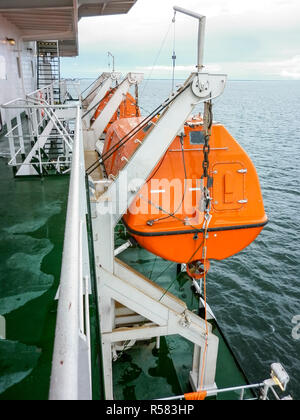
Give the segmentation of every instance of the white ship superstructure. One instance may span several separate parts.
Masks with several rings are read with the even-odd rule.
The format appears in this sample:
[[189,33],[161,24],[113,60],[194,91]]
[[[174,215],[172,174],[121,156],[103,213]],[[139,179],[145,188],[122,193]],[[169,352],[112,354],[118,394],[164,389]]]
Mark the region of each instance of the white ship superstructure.
[[[136,2],[136,0],[96,0],[42,0],[1,0],[0,5],[0,104],[6,103],[17,98],[23,98],[38,88],[37,50],[36,41],[53,41],[57,42],[59,57],[70,57],[78,55],[78,22],[82,17],[86,17],[127,13]],[[2,111],[2,125],[6,123],[8,118],[13,118],[17,115],[5,115]],[[0,119],[0,130],[1,128],[1,117]]]

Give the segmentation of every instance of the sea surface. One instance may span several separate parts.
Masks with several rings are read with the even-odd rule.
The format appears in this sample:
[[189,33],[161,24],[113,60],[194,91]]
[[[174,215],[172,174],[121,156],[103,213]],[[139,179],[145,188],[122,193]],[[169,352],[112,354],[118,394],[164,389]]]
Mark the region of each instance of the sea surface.
[[[223,262],[212,262],[208,278],[208,301],[250,381],[257,383],[269,377],[271,363],[278,362],[283,364],[291,379],[288,391],[295,399],[300,400],[300,336],[300,330],[293,322],[294,317],[300,315],[300,190],[299,186],[300,170],[300,81],[229,81],[223,96],[214,101],[214,119],[222,123],[250,155],[257,169],[259,176],[269,223],[254,243],[241,253]],[[3,399],[22,395],[41,399],[47,397],[47,383],[40,390],[39,381],[42,376],[49,377],[55,320],[55,313],[51,305],[59,280],[59,267],[53,262],[59,260],[61,254],[68,183],[67,179],[58,182],[52,179],[15,182],[7,165],[7,143],[2,139],[0,143],[0,292],[0,313],[6,317],[8,341],[0,341],[0,393]],[[152,111],[169,96],[172,84],[171,80],[147,80],[141,85],[139,98],[142,112],[145,116]],[[154,280],[170,266],[155,257],[148,257],[135,262],[144,267],[144,273]],[[86,86],[92,81],[83,81],[82,86]],[[1,375],[1,368],[6,369],[6,375]],[[18,359],[8,357],[18,353]],[[175,84],[180,85],[183,81],[178,80]]]
[[[281,362],[289,374],[291,379],[288,390],[295,399],[300,399],[300,336],[297,340],[297,325],[291,321],[295,316],[300,315],[300,114],[300,81],[229,81],[223,96],[214,101],[214,119],[223,124],[248,153],[257,168],[269,223],[254,243],[237,255],[222,262],[212,262],[208,280],[208,300],[234,351],[251,382],[261,381],[269,377],[270,365],[274,362]],[[140,101],[144,113],[153,109],[168,97],[172,85],[171,81],[161,80],[146,81],[141,88]]]

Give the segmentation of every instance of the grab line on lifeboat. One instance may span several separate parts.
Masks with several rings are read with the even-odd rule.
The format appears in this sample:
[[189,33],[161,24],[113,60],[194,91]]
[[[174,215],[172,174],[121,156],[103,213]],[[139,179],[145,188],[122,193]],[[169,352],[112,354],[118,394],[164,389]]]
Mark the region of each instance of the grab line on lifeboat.
[[[145,237],[164,236],[182,235],[187,234],[203,233],[205,229],[201,228],[195,228],[187,230],[183,230],[155,232],[144,232],[135,230],[128,226],[124,220],[123,221],[124,225],[129,232],[137,236]],[[209,228],[207,232],[218,232],[234,230],[238,230],[264,227],[268,224],[268,220],[261,223],[244,225],[236,226],[238,225],[233,226],[229,226],[216,228]]]

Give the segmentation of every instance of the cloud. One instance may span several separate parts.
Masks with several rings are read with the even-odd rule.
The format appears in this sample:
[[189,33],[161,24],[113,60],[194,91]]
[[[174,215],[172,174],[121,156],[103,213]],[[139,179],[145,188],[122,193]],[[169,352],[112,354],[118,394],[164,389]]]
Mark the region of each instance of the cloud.
[[[289,79],[300,80],[300,54],[289,59],[269,61],[235,61],[215,63],[208,63],[205,67],[204,72],[227,74],[230,79],[247,79],[251,80],[266,79]],[[145,74],[145,78],[172,78],[172,65],[138,66],[134,66],[128,64],[118,68],[118,70],[125,74],[131,71],[141,72]],[[104,66],[97,66],[87,62],[81,66],[74,66],[71,59],[68,66],[65,60],[64,69],[64,73],[68,73],[68,77],[81,77],[83,78],[96,77],[104,71],[109,70]],[[181,79],[186,78],[191,72],[195,71],[195,65],[191,64],[189,65],[178,65],[175,69],[175,77]]]
[[231,78],[237,77],[242,78],[244,77],[254,79],[258,78],[275,79],[281,79],[279,78],[300,80],[300,54],[289,59],[284,60],[272,61],[248,62],[237,62],[225,63],[221,64],[221,68],[226,72],[231,75]]
[[[300,33],[300,0],[213,0],[138,0],[129,14],[82,19],[79,24],[80,57],[75,60],[63,61],[63,69],[66,76],[76,77],[77,72],[82,78],[84,75],[97,76],[99,69],[108,70],[107,52],[111,51],[116,56],[116,68],[121,71],[144,69],[145,73],[150,72],[153,67],[153,77],[171,77],[172,71],[173,31],[172,22],[174,4],[198,12],[207,16],[204,62],[207,66],[208,71],[228,73],[230,78],[290,78],[299,79]],[[197,21],[190,17],[177,13],[176,24],[176,34],[177,74],[182,77],[193,69],[196,63],[197,47]]]
[[285,61],[278,64],[281,68],[280,74],[283,78],[284,77],[295,79],[299,79],[300,81],[300,55],[294,57],[290,60]]
[[[300,79],[300,55],[298,55],[286,60],[272,61],[243,62],[239,61],[235,62],[222,62],[217,64],[211,63],[206,65],[204,71],[212,73],[223,73],[228,74],[229,78],[260,79],[264,78],[277,79],[281,78],[290,79]],[[139,72],[144,72],[146,76],[150,74],[153,77],[166,77],[171,78],[172,72],[172,66],[164,66],[158,65],[153,67],[149,66],[138,66],[135,70]],[[175,67],[175,76],[178,78],[183,78],[187,77],[189,73],[195,71],[195,65],[180,66],[180,65]]]
[[[156,72],[168,72],[168,73],[172,72],[173,68],[172,66],[158,66],[160,65],[152,67],[151,66],[141,67],[137,67],[137,70],[147,72],[151,71]],[[175,67],[175,71],[180,73],[185,72],[190,72],[188,73],[195,71],[196,67],[197,66],[193,65],[184,66],[179,65]],[[217,64],[209,64],[205,66],[205,71],[210,72],[217,72],[221,71],[221,66]]]

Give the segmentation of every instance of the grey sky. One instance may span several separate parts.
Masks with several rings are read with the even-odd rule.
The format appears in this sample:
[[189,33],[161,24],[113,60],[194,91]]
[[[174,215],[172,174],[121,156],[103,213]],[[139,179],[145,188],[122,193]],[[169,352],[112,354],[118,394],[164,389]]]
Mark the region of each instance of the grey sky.
[[[171,78],[171,60],[173,44],[173,28],[171,24],[174,4],[207,15],[205,51],[205,63],[209,71],[226,72],[232,79],[300,79],[300,0],[139,0],[128,15],[83,19],[79,25],[80,55],[77,59],[64,59],[63,70],[65,76],[94,77],[108,69],[107,51],[111,51],[116,57],[117,70],[124,72],[129,71],[141,71],[152,77],[163,78]],[[176,28],[177,78],[184,78],[194,68],[196,61],[197,22],[191,18],[177,13]]]

